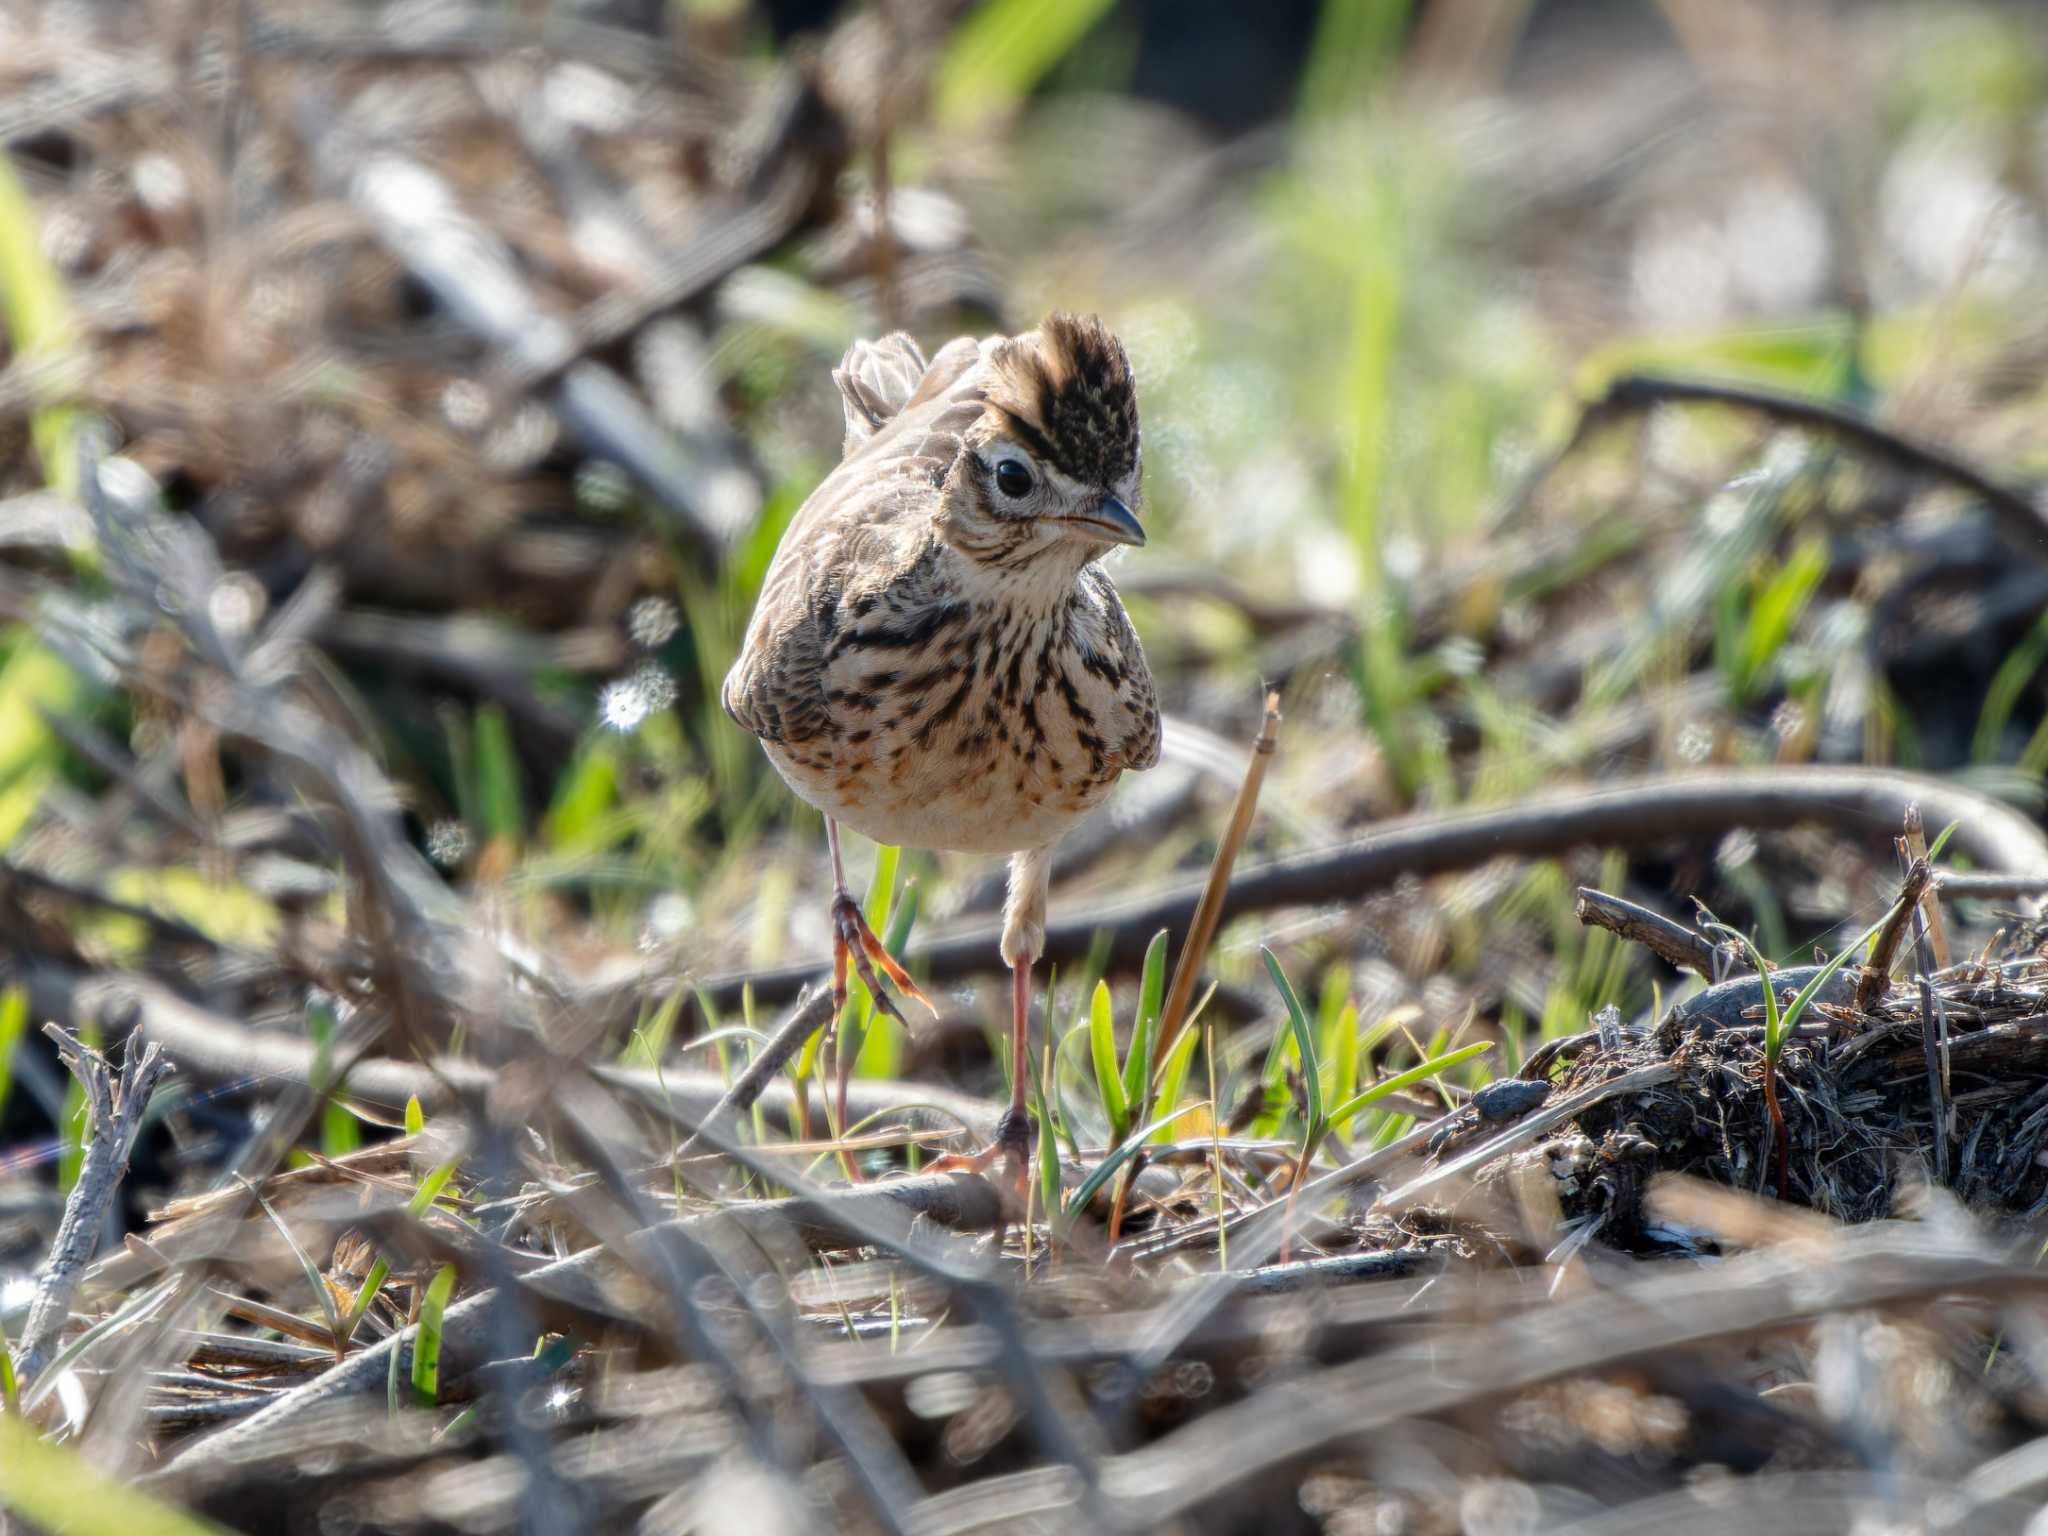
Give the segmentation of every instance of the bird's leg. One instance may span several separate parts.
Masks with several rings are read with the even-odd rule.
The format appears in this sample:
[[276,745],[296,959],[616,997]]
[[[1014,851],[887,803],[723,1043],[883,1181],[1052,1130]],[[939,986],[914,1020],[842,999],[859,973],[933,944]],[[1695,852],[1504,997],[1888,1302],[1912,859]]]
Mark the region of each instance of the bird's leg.
[[936,1018],[938,1011],[874,934],[846,881],[836,820],[825,818],[834,876],[831,916],[834,936],[833,963],[833,1047],[837,1068],[836,1099],[837,1133],[845,1135],[848,1087],[852,1060],[840,1054],[840,1030],[845,1011],[849,970],[859,975],[878,1009],[907,1029],[909,1025],[878,979],[877,967],[903,995],[919,1002]]
[[1012,1091],[1010,1105],[997,1125],[991,1152],[1001,1152],[1006,1158],[1012,1181],[1021,1192],[1027,1180],[1032,1126],[1026,1105],[1026,1080],[1029,1044],[1029,1016],[1035,959],[1026,958],[1012,964]]
[[1002,954],[1012,973],[1011,1098],[989,1146],[977,1154],[944,1158],[931,1165],[932,1171],[965,1170],[983,1173],[1001,1156],[1021,1204],[1027,1189],[1032,1127],[1026,1104],[1032,969],[1043,948],[1050,870],[1051,848],[1024,851],[1013,856],[1008,895],[1005,903]]

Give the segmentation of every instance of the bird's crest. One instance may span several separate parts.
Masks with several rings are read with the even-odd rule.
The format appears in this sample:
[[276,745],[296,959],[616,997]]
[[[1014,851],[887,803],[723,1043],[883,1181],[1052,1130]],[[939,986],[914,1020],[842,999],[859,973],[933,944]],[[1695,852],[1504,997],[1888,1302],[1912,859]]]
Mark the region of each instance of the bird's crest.
[[1133,374],[1123,345],[1097,317],[1052,312],[1037,331],[1007,341],[992,354],[986,401],[1003,419],[1003,425],[1037,456],[1084,484],[1107,487],[1121,483],[1138,464],[1140,433]]

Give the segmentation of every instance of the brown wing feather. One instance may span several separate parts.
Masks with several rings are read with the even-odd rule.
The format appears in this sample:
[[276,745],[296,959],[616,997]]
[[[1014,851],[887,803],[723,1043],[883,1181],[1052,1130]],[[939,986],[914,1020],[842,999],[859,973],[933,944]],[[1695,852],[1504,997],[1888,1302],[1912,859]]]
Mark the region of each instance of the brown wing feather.
[[1103,648],[1117,678],[1115,723],[1121,730],[1113,749],[1125,770],[1142,771],[1157,765],[1161,748],[1161,724],[1154,685],[1139,638],[1107,572],[1096,566],[1085,572],[1082,579],[1097,603],[1103,626]]
[[[845,460],[805,501],[785,532],[766,576],[741,655],[725,679],[720,698],[729,716],[760,739],[799,744],[829,730],[832,720],[824,682],[825,663],[834,638],[850,623],[862,592],[882,589],[916,564],[930,543],[931,491],[960,453],[962,435],[983,410],[973,369],[982,347],[967,337],[944,346],[889,414],[870,418],[868,406],[887,407],[901,378],[897,370],[915,346],[906,336],[886,338],[865,355],[858,344],[836,375],[846,404],[848,431]],[[855,410],[873,425],[866,434],[856,432]],[[861,590],[847,589],[848,572]]]
[[842,455],[847,457],[905,407],[928,371],[928,362],[914,338],[900,331],[874,341],[856,340],[832,375],[842,397],[845,425]]

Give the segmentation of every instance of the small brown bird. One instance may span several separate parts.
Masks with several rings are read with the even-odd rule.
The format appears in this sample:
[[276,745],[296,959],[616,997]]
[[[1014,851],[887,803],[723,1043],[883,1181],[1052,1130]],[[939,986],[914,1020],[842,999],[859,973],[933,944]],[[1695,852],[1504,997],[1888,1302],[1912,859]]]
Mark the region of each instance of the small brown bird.
[[1000,953],[1013,974],[1012,1102],[989,1149],[949,1164],[984,1170],[1000,1152],[1021,1182],[1029,1143],[1023,1072],[1033,965],[1043,947],[1051,852],[1060,837],[1105,797],[1123,770],[1151,768],[1160,753],[1159,713],[1143,650],[1101,560],[1113,545],[1139,545],[1140,430],[1132,373],[1123,346],[1097,318],[1054,313],[1035,331],[1009,338],[956,338],[929,361],[905,333],[853,345],[836,374],[847,422],[842,464],[808,499],[784,534],[722,699],[728,714],[760,739],[782,778],[825,817],[834,875],[835,1019],[842,1007],[849,963],[892,1017],[876,966],[906,995],[931,1006],[876,939],[846,883],[837,830],[841,821],[881,843],[1012,855]]

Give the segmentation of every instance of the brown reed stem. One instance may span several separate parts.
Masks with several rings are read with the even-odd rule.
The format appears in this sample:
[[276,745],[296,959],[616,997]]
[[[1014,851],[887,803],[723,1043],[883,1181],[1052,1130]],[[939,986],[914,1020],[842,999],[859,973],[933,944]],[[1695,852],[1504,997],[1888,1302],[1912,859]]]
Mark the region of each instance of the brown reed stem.
[[1278,691],[1267,692],[1262,723],[1223,838],[1218,848],[1170,982],[1153,1048],[1150,1072],[1156,1073],[1179,1039],[1206,954],[1214,936],[1234,863],[1248,833],[1265,773],[1277,745],[1280,716]]

